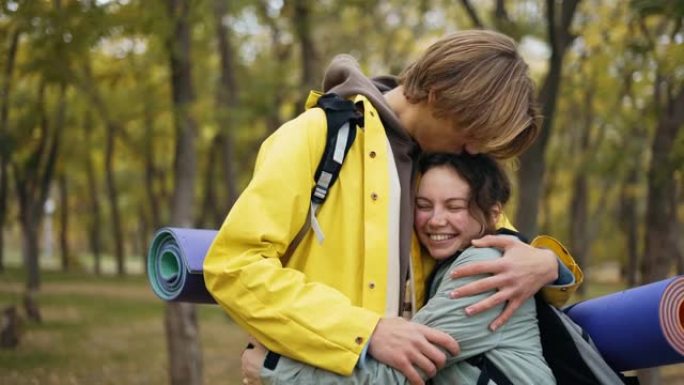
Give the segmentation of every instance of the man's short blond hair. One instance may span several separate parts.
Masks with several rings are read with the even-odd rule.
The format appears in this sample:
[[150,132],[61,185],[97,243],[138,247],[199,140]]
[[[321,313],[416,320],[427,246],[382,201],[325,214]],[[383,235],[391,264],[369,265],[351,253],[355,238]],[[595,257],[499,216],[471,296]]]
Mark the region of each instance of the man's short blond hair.
[[499,158],[507,158],[519,155],[531,145],[539,133],[541,120],[535,104],[535,86],[529,75],[528,66],[518,53],[516,43],[509,37],[493,31],[481,30],[467,30],[448,35],[431,45],[423,55],[402,72],[399,81],[404,88],[405,97],[412,103],[428,102],[436,117],[453,120],[454,128],[467,138],[480,144],[479,150]]

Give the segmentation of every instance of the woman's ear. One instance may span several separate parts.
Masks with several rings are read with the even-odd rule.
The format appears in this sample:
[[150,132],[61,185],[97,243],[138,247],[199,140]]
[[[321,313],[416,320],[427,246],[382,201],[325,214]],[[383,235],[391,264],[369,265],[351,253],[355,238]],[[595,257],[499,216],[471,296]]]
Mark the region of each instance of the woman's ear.
[[497,204],[493,205],[490,211],[491,215],[491,219],[490,217],[491,223],[492,223],[496,225],[499,221],[500,217],[502,214],[502,205],[499,203],[495,203]]

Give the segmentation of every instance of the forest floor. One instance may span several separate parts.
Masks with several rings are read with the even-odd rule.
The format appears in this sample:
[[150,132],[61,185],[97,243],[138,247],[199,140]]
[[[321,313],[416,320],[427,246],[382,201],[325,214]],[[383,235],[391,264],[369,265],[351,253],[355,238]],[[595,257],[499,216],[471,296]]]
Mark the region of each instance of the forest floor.
[[[144,276],[140,275],[124,277],[105,276],[99,277],[83,273],[61,273],[49,271],[43,272],[39,300],[43,320],[41,324],[24,321],[21,342],[14,350],[0,350],[0,385],[78,385],[82,384],[143,385],[168,384],[166,353],[163,319],[164,305],[151,291]],[[246,336],[217,306],[199,305],[198,310],[203,356],[204,384],[240,384],[240,354],[246,343]],[[0,273],[0,308],[10,305],[20,305],[24,282],[23,273],[14,267]],[[684,364],[662,368],[663,385],[684,385]],[[619,284],[604,284],[589,285],[589,296],[620,290]]]
[[[164,304],[153,295],[144,276],[119,278],[108,276],[98,278],[91,275],[44,272],[39,299],[43,322],[39,324],[24,321],[22,339],[15,350],[0,350],[0,385],[47,385],[80,384],[143,385],[168,384],[165,336],[164,331]],[[199,319],[203,357],[204,384],[241,384],[239,355],[246,344],[246,335],[216,306],[197,306]],[[20,304],[23,282],[20,271],[11,269],[0,274],[0,307]]]

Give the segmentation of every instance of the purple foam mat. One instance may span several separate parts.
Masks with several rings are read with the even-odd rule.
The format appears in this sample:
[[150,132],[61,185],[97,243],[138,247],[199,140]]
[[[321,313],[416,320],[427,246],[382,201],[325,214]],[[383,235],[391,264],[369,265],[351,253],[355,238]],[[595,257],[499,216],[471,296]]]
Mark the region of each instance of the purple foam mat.
[[684,276],[678,276],[650,284],[633,288],[612,294],[580,302],[567,308],[566,313],[578,324],[586,330],[607,362],[616,370],[621,371],[640,369],[684,362]]

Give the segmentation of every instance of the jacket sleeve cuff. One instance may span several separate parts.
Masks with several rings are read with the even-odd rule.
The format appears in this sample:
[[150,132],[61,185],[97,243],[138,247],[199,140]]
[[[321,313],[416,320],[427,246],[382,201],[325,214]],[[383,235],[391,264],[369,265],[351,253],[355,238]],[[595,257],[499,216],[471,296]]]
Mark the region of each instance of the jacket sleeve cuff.
[[367,342],[361,352],[360,351],[359,359],[356,366],[361,369],[365,369],[367,365],[368,356],[369,342]]
[[574,284],[575,278],[573,274],[558,256],[558,278],[552,283],[547,286],[565,286]]
[[[555,282],[542,288],[542,294],[547,303],[559,308],[565,304],[583,281],[583,272],[565,247],[559,241],[549,236],[543,235],[537,237],[532,241],[531,245],[538,248],[545,248],[550,250],[555,253],[561,263],[560,264],[558,278]],[[572,275],[573,279],[569,280],[566,276],[566,272],[561,271],[561,269],[566,270]]]

